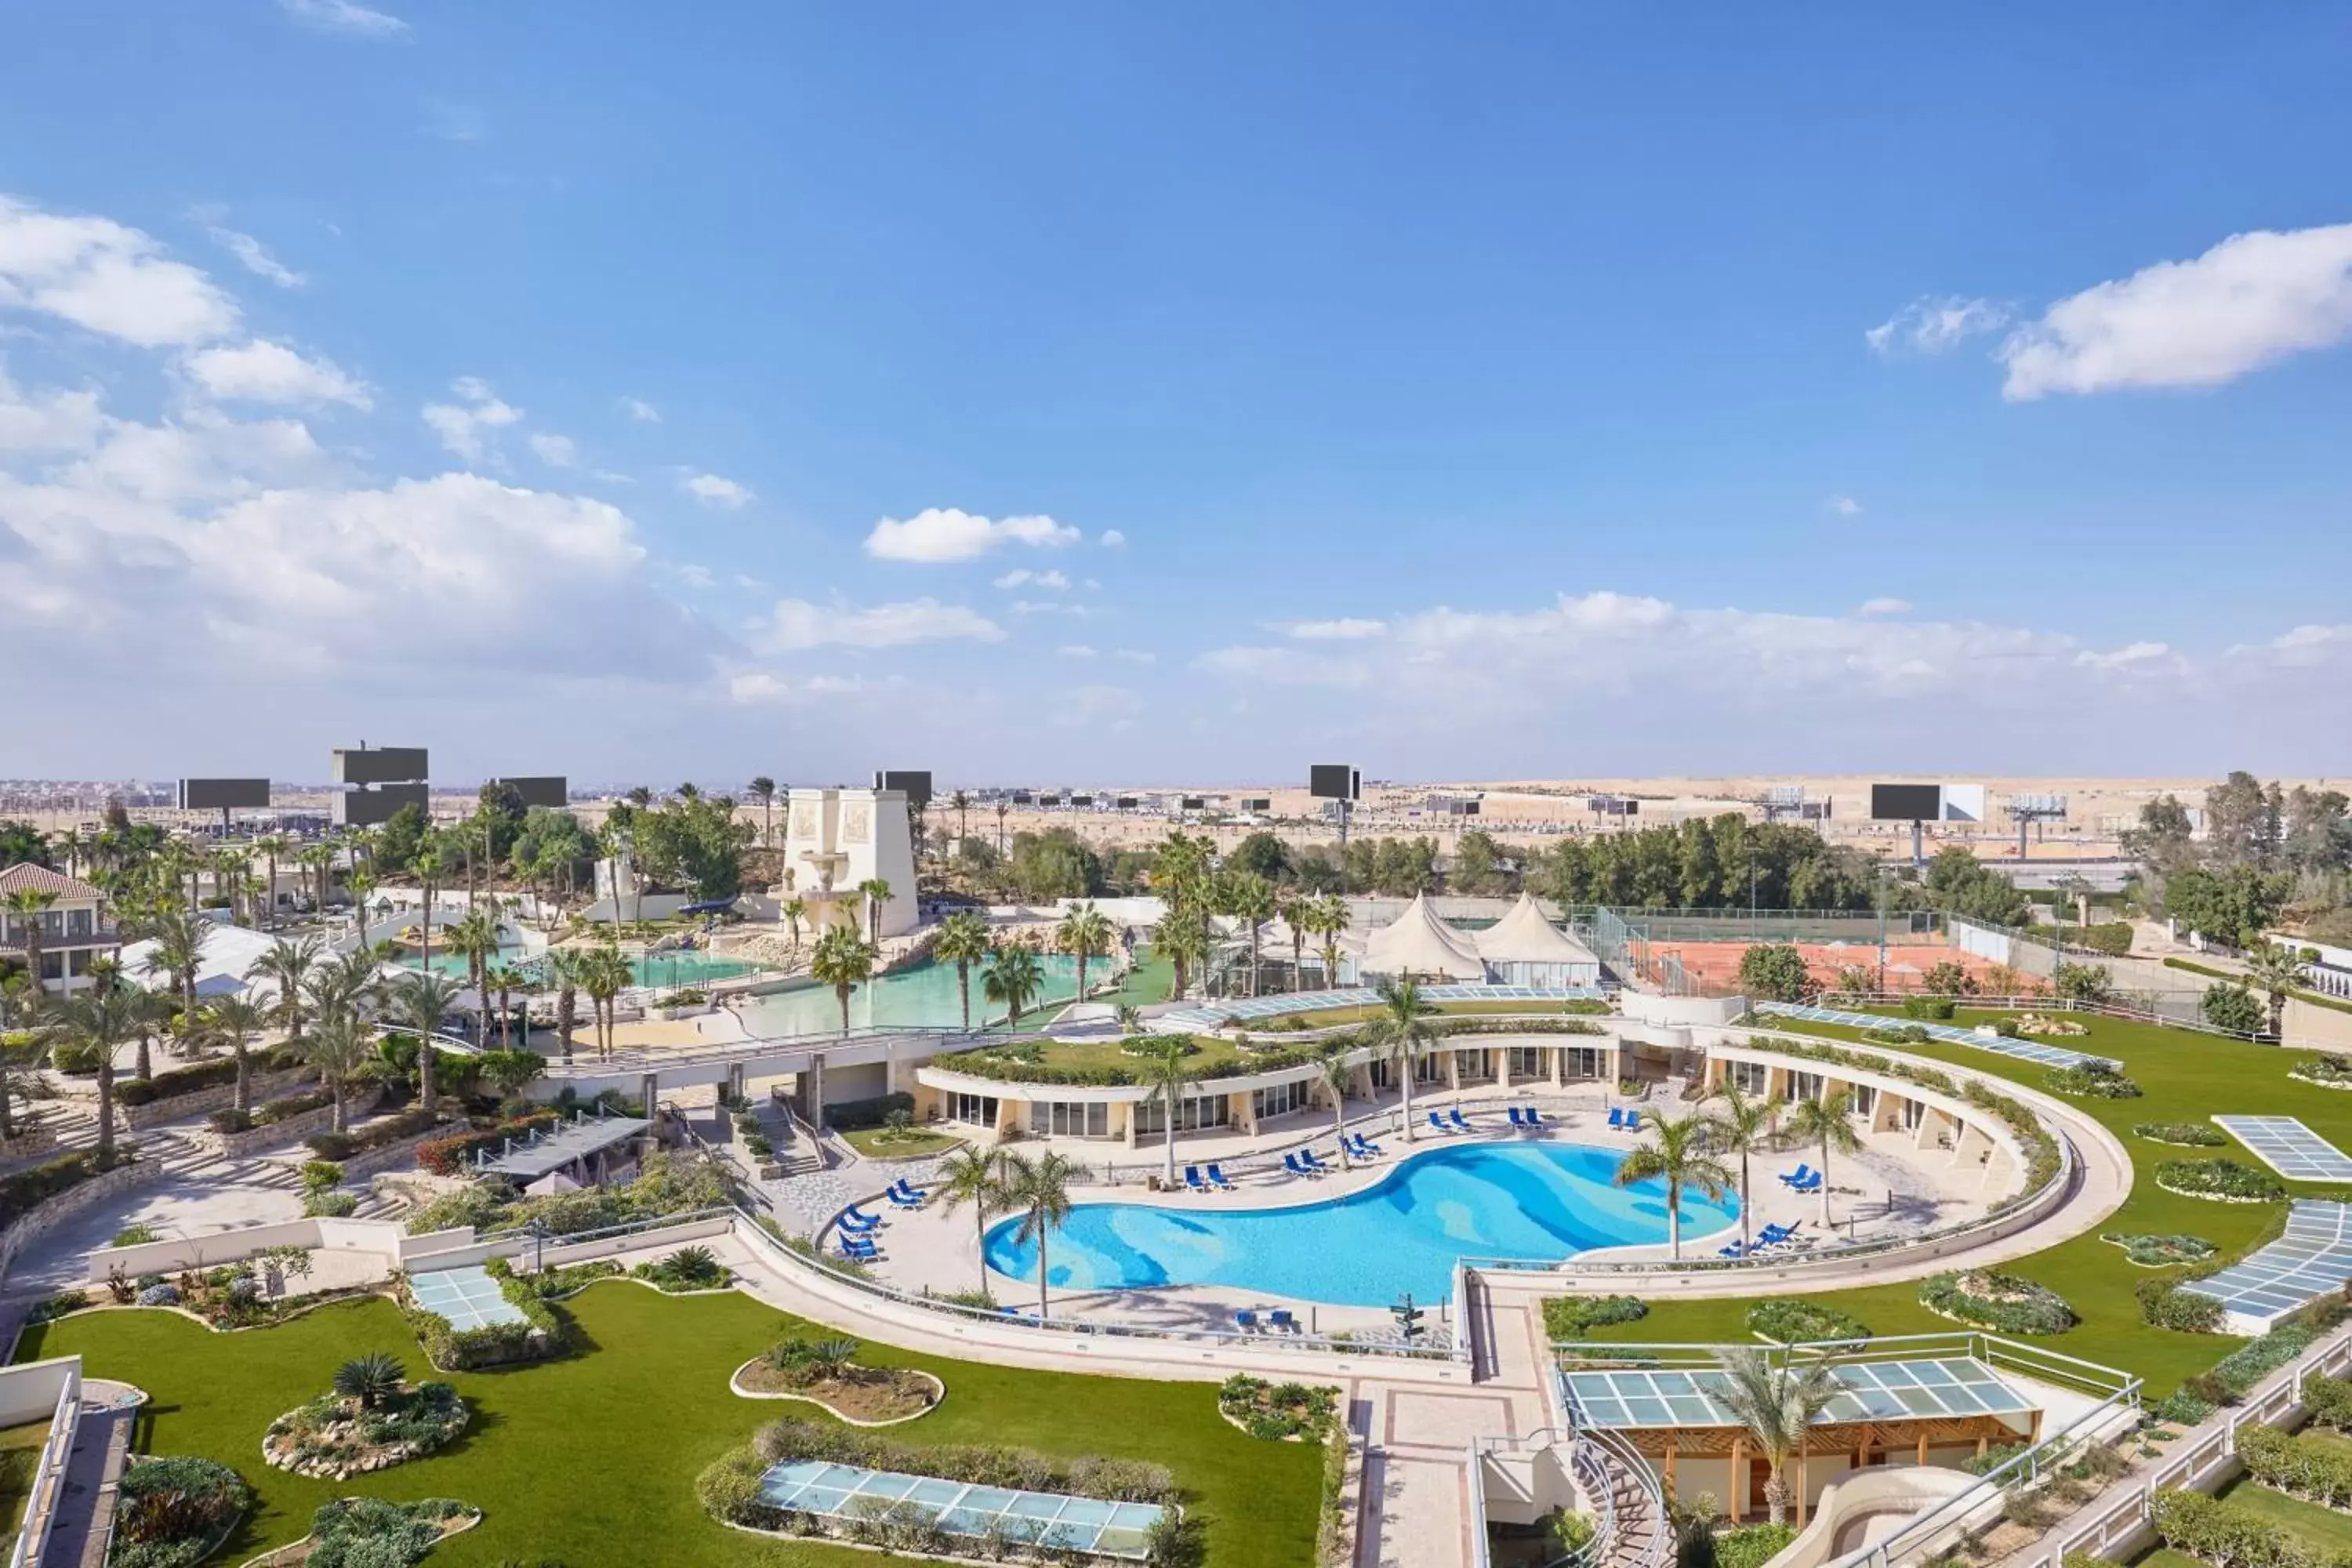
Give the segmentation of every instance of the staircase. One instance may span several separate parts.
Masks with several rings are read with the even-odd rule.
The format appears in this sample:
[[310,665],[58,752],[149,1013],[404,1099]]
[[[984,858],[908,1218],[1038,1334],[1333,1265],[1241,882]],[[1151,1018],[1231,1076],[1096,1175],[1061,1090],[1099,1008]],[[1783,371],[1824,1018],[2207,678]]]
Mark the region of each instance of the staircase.
[[1674,1539],[1660,1485],[1645,1461],[1613,1432],[1586,1431],[1576,1437],[1570,1460],[1579,1482],[1595,1500],[1606,1500],[1601,1516],[1604,1527],[1585,1561],[1598,1568],[1656,1568],[1674,1560]]

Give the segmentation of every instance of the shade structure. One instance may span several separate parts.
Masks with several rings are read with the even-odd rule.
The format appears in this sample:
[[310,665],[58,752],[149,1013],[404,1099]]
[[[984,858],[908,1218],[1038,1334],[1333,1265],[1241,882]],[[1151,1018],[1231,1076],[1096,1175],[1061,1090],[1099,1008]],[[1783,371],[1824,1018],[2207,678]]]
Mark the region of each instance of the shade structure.
[[1496,925],[1470,935],[1476,951],[1498,982],[1518,984],[1580,985],[1597,983],[1601,967],[1596,953],[1550,923],[1532,896],[1524,894]]
[[1373,931],[1367,937],[1361,968],[1365,973],[1441,977],[1479,983],[1486,978],[1486,965],[1469,938],[1439,920],[1423,895],[1417,895],[1394,921]]

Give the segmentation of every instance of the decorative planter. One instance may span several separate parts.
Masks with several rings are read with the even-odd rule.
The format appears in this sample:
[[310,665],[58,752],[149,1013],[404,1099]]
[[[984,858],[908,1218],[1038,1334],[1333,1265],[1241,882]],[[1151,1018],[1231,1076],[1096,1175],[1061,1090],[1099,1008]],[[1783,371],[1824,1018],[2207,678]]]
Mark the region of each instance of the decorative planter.
[[894,1371],[909,1372],[931,1385],[934,1393],[930,1404],[906,1415],[881,1420],[863,1420],[841,1413],[822,1399],[803,1394],[758,1391],[745,1387],[740,1380],[743,1373],[761,1358],[756,1358],[740,1365],[730,1374],[730,1388],[736,1395],[748,1399],[798,1402],[814,1405],[834,1418],[852,1426],[874,1428],[905,1424],[933,1413],[944,1400],[946,1390],[944,1383],[934,1375],[918,1369],[888,1369]]

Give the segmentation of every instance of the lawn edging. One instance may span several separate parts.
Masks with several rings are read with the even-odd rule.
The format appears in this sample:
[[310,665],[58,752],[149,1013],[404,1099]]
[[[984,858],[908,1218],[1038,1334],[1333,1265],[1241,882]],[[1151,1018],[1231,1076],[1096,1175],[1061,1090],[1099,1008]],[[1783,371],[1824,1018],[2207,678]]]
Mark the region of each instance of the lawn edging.
[[740,1397],[751,1400],[800,1402],[814,1405],[836,1420],[849,1426],[866,1428],[892,1426],[918,1420],[934,1413],[945,1400],[946,1384],[935,1375],[918,1368],[895,1368],[889,1370],[919,1377],[929,1384],[935,1392],[929,1405],[905,1415],[878,1420],[861,1419],[843,1414],[823,1399],[804,1394],[755,1391],[743,1386],[740,1380],[743,1373],[765,1359],[756,1355],[737,1367],[730,1377],[730,1390]]

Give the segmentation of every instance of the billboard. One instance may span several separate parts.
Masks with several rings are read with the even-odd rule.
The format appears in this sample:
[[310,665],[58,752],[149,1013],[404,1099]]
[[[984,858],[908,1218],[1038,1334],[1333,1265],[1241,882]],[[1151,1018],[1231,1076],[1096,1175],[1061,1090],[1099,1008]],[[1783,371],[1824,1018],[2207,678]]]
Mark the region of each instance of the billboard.
[[933,795],[931,773],[928,771],[877,771],[875,774],[875,789],[882,791],[894,791],[905,794],[908,808],[919,811],[929,805]]
[[401,807],[412,804],[430,815],[429,786],[423,783],[397,783],[369,789],[349,791],[335,795],[333,817],[337,826],[377,826],[388,821]]
[[568,779],[565,775],[536,775],[527,776],[501,777],[491,782],[515,790],[526,807],[546,807],[561,809],[569,804]]
[[1271,812],[1271,797],[1244,797],[1240,802],[1240,809],[1245,813],[1261,814]]
[[270,784],[268,778],[184,778],[178,781],[178,805],[183,810],[267,809],[270,804]]
[[1310,768],[1310,793],[1315,798],[1349,800],[1361,799],[1360,772],[1349,764],[1312,764]]
[[1083,807],[1091,807],[1095,802],[1095,796],[1090,794],[1075,794],[1069,796],[1069,804],[1073,808]]
[[1986,791],[1984,785],[1937,784],[1874,784],[1871,787],[1871,819],[1883,821],[1911,822],[1937,821],[1969,823],[1984,822],[1986,816]]
[[1134,809],[1138,805],[1138,797],[1131,795],[1119,795],[1115,798],[1115,805],[1118,809],[1124,810]]
[[1198,795],[1188,795],[1180,797],[1180,810],[1197,812],[1206,809],[1206,797]]
[[335,749],[331,753],[332,783],[357,785],[413,782],[429,779],[427,749],[419,747],[389,747],[368,749]]
[[1032,804],[1032,793],[1027,790],[1021,790],[1017,789],[1011,792],[1010,798],[1013,804],[1019,805],[1027,805]]

